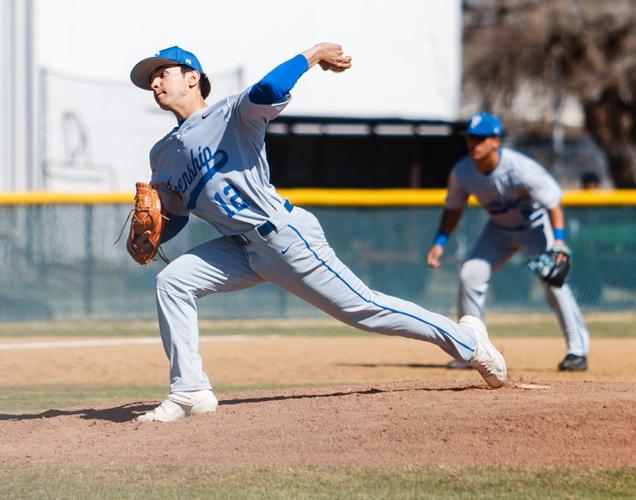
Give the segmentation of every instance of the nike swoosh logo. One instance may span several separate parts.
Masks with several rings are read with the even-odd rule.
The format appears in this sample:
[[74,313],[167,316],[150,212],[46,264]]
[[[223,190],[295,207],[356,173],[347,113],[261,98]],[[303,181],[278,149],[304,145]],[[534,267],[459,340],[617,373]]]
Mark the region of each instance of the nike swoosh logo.
[[291,245],[291,243],[286,249],[282,250],[281,254],[282,252],[282,254],[286,254],[289,249],[290,249]]
[[213,110],[210,111],[206,113],[202,114],[202,119],[205,119],[211,114]]

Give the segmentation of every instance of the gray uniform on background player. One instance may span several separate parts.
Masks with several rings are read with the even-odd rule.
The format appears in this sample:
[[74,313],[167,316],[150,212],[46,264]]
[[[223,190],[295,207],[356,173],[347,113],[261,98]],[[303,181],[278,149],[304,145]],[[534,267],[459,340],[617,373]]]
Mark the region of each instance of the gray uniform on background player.
[[[511,149],[501,147],[500,138],[503,134],[503,126],[500,119],[490,114],[481,112],[474,115],[468,122],[466,131],[468,155],[459,160],[453,168],[448,181],[448,192],[439,230],[427,257],[427,264],[434,269],[439,267],[445,243],[458,222],[470,194],[474,195],[480,204],[490,215],[490,219],[461,268],[458,302],[458,315],[471,314],[483,320],[486,294],[492,275],[499,270],[512,255],[520,249],[525,249],[531,257],[546,250],[565,246],[564,218],[560,203],[562,192],[556,181],[537,162]],[[557,315],[566,340],[567,354],[557,367],[564,371],[581,371],[587,369],[587,356],[589,344],[589,335],[576,301],[568,284],[558,287],[543,283],[547,300]],[[452,362],[449,367],[462,367],[461,362]],[[569,258],[563,254],[559,254],[558,259]]]
[[[270,281],[346,323],[368,331],[411,338],[436,344],[454,358],[469,361],[492,387],[500,387],[506,379],[506,367],[502,356],[489,341],[485,327],[477,318],[465,317],[458,323],[406,301],[371,290],[337,258],[326,239],[318,220],[309,212],[280,197],[269,181],[269,172],[264,143],[267,124],[281,112],[291,99],[289,92],[303,73],[317,63],[325,70],[339,72],[348,69],[352,61],[337,44],[321,43],[276,67],[261,80],[240,94],[226,98],[211,106],[204,103],[210,86],[197,57],[177,47],[170,47],[138,63],[131,72],[131,79],[138,87],[153,91],[155,100],[161,108],[175,113],[179,124],[153,147],[150,154],[152,173],[151,184],[159,190],[169,220],[162,241],[172,238],[187,222],[191,213],[214,226],[222,235],[192,249],[176,259],[160,272],[155,283],[160,331],[165,351],[170,361],[170,395],[156,408],[138,418],[142,421],[174,421],[191,414],[216,411],[217,401],[203,368],[198,349],[197,299],[209,294],[239,290]],[[142,235],[136,245],[144,246]]]

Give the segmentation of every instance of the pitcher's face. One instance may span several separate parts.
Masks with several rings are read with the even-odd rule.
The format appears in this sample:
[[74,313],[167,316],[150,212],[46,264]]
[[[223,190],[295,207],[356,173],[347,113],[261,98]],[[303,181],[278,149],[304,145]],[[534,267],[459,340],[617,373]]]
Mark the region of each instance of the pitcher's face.
[[187,96],[191,89],[187,77],[190,73],[183,74],[179,65],[173,66],[166,66],[158,68],[150,75],[150,85],[156,102],[162,109],[170,111],[173,110],[180,100]]

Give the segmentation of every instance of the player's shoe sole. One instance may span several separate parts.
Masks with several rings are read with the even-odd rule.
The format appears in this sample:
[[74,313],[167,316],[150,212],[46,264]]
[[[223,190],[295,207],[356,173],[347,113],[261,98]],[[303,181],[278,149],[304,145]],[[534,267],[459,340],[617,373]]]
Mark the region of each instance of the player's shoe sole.
[[459,324],[467,327],[473,331],[476,339],[476,348],[474,356],[468,363],[477,370],[484,379],[491,387],[496,388],[500,387],[505,383],[507,376],[507,369],[505,361],[501,354],[490,341],[487,332],[486,328],[482,321],[473,316],[464,316],[459,320]]
[[218,401],[212,390],[205,390],[201,391],[179,392],[172,393],[158,406],[152,410],[138,417],[136,421],[143,422],[175,422],[183,419],[189,415],[199,415],[213,413],[218,408]]
[[448,369],[455,370],[472,369],[474,369],[473,368],[468,361],[467,361],[455,359],[451,361],[446,365],[447,370]]

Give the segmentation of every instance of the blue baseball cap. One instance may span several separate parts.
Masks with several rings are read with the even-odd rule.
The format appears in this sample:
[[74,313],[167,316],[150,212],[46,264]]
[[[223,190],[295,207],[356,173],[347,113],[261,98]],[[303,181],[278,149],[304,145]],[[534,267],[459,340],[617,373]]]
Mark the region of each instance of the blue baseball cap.
[[146,90],[152,90],[150,86],[150,76],[154,70],[162,66],[171,65],[183,65],[191,68],[203,74],[204,72],[200,63],[194,54],[184,50],[177,46],[173,46],[159,51],[149,58],[144,59],[137,63],[133,68],[130,75],[131,80],[136,86]]
[[504,132],[502,120],[491,114],[484,112],[477,112],[467,122],[465,133],[466,135],[485,136],[495,136],[502,137]]

